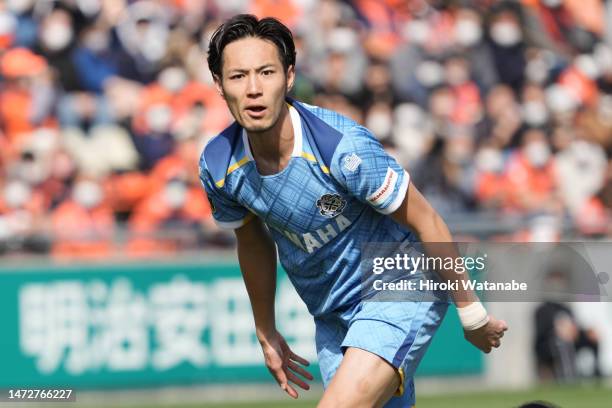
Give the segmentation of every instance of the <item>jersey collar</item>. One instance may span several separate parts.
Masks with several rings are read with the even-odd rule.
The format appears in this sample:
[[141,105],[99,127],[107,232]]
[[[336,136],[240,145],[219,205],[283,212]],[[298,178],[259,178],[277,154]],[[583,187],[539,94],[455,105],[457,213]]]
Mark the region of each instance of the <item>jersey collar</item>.
[[[302,154],[303,142],[303,138],[301,120],[299,113],[292,105],[288,104],[289,113],[293,129],[294,140],[294,144],[292,152],[291,157],[300,157]],[[242,132],[242,139],[246,155],[249,159],[255,161],[251,151],[247,133],[243,127]]]

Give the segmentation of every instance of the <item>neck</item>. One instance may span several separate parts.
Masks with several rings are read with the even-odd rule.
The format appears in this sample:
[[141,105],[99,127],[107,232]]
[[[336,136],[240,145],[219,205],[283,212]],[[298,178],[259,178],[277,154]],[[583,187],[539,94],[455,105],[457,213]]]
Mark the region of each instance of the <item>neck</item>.
[[247,132],[252,154],[256,160],[262,160],[268,162],[277,162],[281,165],[289,159],[292,153],[294,144],[294,134],[288,107],[284,105],[279,118],[275,125],[270,129],[260,132]]

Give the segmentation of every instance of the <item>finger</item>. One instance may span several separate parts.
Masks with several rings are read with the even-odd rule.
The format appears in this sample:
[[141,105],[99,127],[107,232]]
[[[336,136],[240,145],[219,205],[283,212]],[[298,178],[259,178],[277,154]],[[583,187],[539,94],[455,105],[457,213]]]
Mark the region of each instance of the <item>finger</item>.
[[289,361],[288,366],[290,369],[304,377],[308,379],[308,380],[312,380],[315,378],[310,373],[303,368],[292,361]]
[[305,366],[309,366],[309,361],[302,357],[301,357],[293,352],[294,351],[291,351],[290,358],[295,361],[296,361]]
[[279,369],[273,369],[275,370],[270,369],[271,372],[274,377],[281,388],[285,391],[287,391],[288,380],[285,371],[281,368]]
[[310,388],[309,384],[308,384],[296,375],[288,371],[287,375],[288,379],[295,384],[301,388],[305,390],[309,390]]
[[282,384],[281,387],[289,396],[295,399],[299,398],[298,397],[298,393],[297,392],[290,384],[286,383],[287,384]]

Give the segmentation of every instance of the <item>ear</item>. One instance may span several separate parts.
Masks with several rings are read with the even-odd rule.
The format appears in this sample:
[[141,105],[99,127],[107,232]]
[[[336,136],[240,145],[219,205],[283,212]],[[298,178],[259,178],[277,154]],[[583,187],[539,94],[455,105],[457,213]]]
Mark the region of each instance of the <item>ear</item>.
[[292,65],[288,67],[287,72],[287,92],[288,94],[291,90],[294,84],[295,78],[295,67]]
[[215,87],[219,95],[223,98],[224,98],[224,94],[220,76],[216,75],[213,74],[213,79]]

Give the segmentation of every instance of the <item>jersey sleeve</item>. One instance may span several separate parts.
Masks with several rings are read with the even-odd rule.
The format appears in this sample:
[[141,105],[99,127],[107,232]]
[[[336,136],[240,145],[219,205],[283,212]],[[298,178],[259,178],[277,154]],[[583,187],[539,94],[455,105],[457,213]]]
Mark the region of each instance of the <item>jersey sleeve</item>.
[[244,225],[253,218],[253,214],[229,196],[220,188],[216,185],[206,167],[204,160],[201,160],[199,172],[200,180],[206,192],[211,208],[214,221],[220,227],[224,229],[236,229]]
[[390,214],[399,208],[406,195],[410,178],[409,174],[398,164],[396,160],[387,153],[369,130],[362,126],[355,126],[343,136],[332,158],[330,172],[334,179],[339,183],[352,195],[361,201],[369,205],[382,214]]

